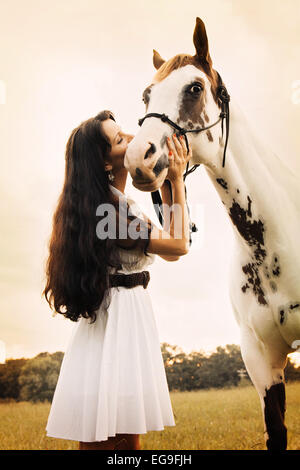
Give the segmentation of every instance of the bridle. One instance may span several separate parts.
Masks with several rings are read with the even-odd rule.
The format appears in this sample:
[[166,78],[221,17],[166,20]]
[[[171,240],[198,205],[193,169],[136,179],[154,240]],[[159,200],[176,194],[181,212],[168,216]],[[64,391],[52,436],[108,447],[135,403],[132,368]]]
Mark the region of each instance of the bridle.
[[[205,127],[193,129],[186,129],[180,126],[170,119],[167,115],[163,114],[155,113],[148,113],[142,118],[137,122],[141,127],[145,119],[153,117],[158,118],[163,122],[168,124],[176,130],[177,130],[179,135],[184,135],[188,152],[189,154],[189,145],[186,133],[198,133],[206,131],[215,126],[220,122],[222,127],[222,138],[223,136],[223,123],[226,118],[226,136],[223,155],[223,161],[222,166],[225,167],[225,159],[228,140],[229,130],[229,105],[230,97],[225,86],[224,85],[220,85],[217,90],[217,96],[221,103],[221,112],[217,121],[210,125]],[[184,175],[185,176],[191,172],[191,170]],[[196,167],[200,166],[197,163]]]
[[[139,126],[142,126],[143,122],[148,118],[154,117],[159,119],[163,122],[169,124],[172,128],[178,132],[178,135],[183,135],[185,139],[187,149],[189,154],[189,145],[187,135],[187,133],[198,133],[206,131],[215,126],[221,122],[222,138],[224,133],[224,119],[226,126],[226,132],[223,155],[222,167],[224,168],[229,134],[229,105],[230,97],[225,86],[224,86],[220,75],[218,74],[220,84],[217,89],[217,97],[221,104],[221,111],[219,117],[216,122],[208,126],[194,129],[186,129],[180,126],[170,119],[167,115],[158,113],[148,113],[138,121]],[[163,225],[162,201],[159,190],[151,192],[152,201],[157,215],[161,225]],[[188,175],[197,169],[201,164],[195,164],[189,171],[189,163],[188,161],[183,177],[184,181]],[[191,232],[194,232],[198,230],[194,223],[190,222],[190,245],[191,243]],[[166,180],[168,182],[170,193],[172,194],[170,181]],[[187,192],[185,186],[185,194],[187,200]],[[188,213],[189,211],[188,205],[187,203]]]

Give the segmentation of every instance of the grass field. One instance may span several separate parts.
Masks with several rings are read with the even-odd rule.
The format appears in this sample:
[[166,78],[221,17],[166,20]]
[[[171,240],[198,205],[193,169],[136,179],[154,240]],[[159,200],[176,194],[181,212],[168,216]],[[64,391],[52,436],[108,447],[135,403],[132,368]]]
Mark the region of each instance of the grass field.
[[[163,431],[153,431],[141,436],[142,449],[146,450],[191,450],[195,449],[202,450],[258,450],[265,449],[263,434],[263,424],[258,396],[253,386],[248,386],[222,390],[215,390],[188,392],[171,392],[171,398],[176,422],[176,426],[167,428]],[[46,437],[45,428],[50,407],[49,403],[32,404],[27,402],[11,403],[0,403],[0,450],[75,450],[78,446],[77,442]],[[287,405],[286,421],[288,429],[288,450],[300,450],[300,382],[286,385]]]

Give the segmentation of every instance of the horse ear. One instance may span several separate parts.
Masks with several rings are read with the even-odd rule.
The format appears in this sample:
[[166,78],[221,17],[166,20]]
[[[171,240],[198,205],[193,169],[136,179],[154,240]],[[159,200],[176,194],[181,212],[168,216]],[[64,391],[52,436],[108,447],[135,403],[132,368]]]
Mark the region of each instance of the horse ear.
[[165,61],[156,50],[153,50],[153,63],[154,67],[158,70],[165,62]]
[[193,37],[193,41],[196,51],[196,56],[201,65],[205,67],[209,66],[210,68],[212,65],[212,61],[209,52],[208,42],[205,25],[201,19],[198,16],[196,19],[196,25],[194,31]]

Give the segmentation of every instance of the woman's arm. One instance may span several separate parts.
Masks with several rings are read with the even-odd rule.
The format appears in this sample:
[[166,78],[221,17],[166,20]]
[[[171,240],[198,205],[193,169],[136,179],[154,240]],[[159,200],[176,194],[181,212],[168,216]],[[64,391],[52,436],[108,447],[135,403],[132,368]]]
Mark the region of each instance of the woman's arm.
[[177,259],[182,256],[188,253],[189,247],[189,218],[186,206],[184,186],[183,180],[178,180],[173,184],[174,192],[174,212],[169,229],[170,230],[158,229],[155,225],[151,232],[150,239],[147,252],[154,253],[159,255],[166,259],[171,256]]
[[167,177],[171,182],[172,186],[173,200],[173,213],[169,227],[167,227],[169,217],[165,217],[166,223],[161,231],[155,225],[151,232],[150,239],[147,252],[157,254],[166,259],[170,257],[174,260],[188,253],[189,247],[189,217],[186,204],[184,181],[183,180],[183,173],[187,163],[191,157],[191,151],[188,156],[185,143],[183,139],[179,139],[173,134],[173,145],[169,139],[168,145],[169,147],[169,171]]
[[[168,231],[173,217],[173,213],[170,209],[172,205],[173,202],[172,197],[173,192],[172,185],[171,181],[166,181],[165,179],[165,181],[160,189],[161,189],[161,193],[163,206],[162,210],[163,214],[163,229],[164,231]],[[171,256],[165,255],[159,255],[159,256],[168,261],[176,261],[181,257],[175,255]]]
[[165,180],[165,181],[160,189],[161,189],[163,208],[162,213],[163,211],[163,230],[168,231],[172,219],[173,213],[170,209],[173,203],[172,196],[173,192],[172,185],[171,181],[167,180]]

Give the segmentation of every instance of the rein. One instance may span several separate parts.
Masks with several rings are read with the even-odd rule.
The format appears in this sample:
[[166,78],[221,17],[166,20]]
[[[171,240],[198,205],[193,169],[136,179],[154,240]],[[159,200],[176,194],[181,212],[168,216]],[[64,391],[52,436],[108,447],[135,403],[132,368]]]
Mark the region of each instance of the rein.
[[[189,145],[187,135],[187,133],[199,133],[208,130],[221,122],[222,138],[224,133],[224,119],[226,126],[226,132],[223,155],[222,167],[224,168],[229,134],[229,105],[230,97],[225,86],[222,84],[217,87],[217,96],[221,103],[221,112],[217,121],[210,125],[205,127],[193,129],[186,129],[180,126],[170,119],[167,115],[158,113],[149,113],[137,121],[140,127],[146,119],[151,117],[160,119],[163,123],[167,123],[180,134],[184,136],[188,153],[189,153]],[[158,218],[161,225],[163,225],[162,200],[158,189],[157,191],[151,192],[152,201]],[[189,163],[188,161],[183,177],[184,181],[188,175],[197,169],[201,164],[195,164],[189,171]],[[190,221],[190,246],[192,242],[191,232],[195,232],[198,230],[195,224]],[[172,194],[171,184],[169,180],[166,180],[169,187],[170,194]],[[185,185],[186,206],[187,204],[188,213],[190,214],[187,202],[187,193]],[[218,73],[219,83],[222,83],[222,79]]]

